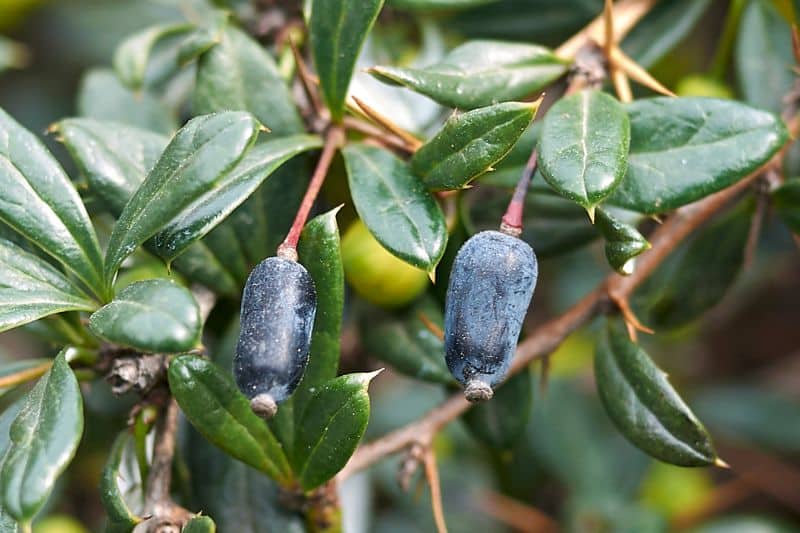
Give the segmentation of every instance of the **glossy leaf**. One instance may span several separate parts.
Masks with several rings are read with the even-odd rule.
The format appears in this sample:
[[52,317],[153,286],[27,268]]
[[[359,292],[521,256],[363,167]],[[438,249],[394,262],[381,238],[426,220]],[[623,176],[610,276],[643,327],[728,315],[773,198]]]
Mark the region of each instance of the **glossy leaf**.
[[89,327],[93,333],[112,343],[146,352],[159,352],[172,353],[189,350],[196,347],[200,343],[201,319],[198,304],[188,289],[163,278],[157,278],[133,283],[124,288],[111,302],[92,314],[89,320]]
[[253,413],[247,399],[239,391],[228,372],[224,372],[209,361],[193,355],[182,355],[171,361],[168,373],[170,389],[187,418],[204,437],[230,455],[263,472],[282,484],[287,483],[291,475],[285,453],[262,419]]
[[529,371],[523,371],[509,378],[501,387],[497,389],[491,401],[479,403],[466,412],[463,419],[471,434],[478,440],[491,447],[499,449],[509,449],[524,431],[528,423],[531,410],[533,390],[532,376]]
[[699,421],[668,382],[666,376],[640,347],[631,341],[621,320],[610,320],[606,332],[598,347],[595,356],[595,373],[598,393],[610,417],[626,438],[648,454],[662,461],[681,466],[701,466],[713,464],[717,458],[709,436]]
[[417,150],[411,160],[412,170],[421,178],[428,189],[433,191],[463,188],[472,180],[489,170],[509,152],[531,122],[538,108],[538,102],[531,104],[527,103],[507,102],[451,116],[440,131]]
[[165,134],[172,134],[177,128],[176,113],[146,88],[136,94],[122,83],[110,69],[92,69],[84,76],[79,87],[77,102],[77,109],[80,116],[106,121],[115,121]]
[[220,43],[201,56],[198,65],[196,85],[193,97],[194,113],[201,114],[227,110],[248,111],[277,135],[303,132],[303,124],[286,83],[281,77],[273,59],[263,47],[242,31],[232,26],[227,26],[221,34]]
[[76,190],[60,166],[39,140],[0,109],[0,188],[3,192],[0,202],[0,219],[50,255],[57,259],[97,294],[103,294],[102,271],[102,257],[95,232],[84,206]]
[[4,331],[55,313],[73,310],[91,311],[98,306],[83,291],[76,287],[60,272],[41,258],[4,239],[0,239],[0,331]]
[[236,296],[240,288],[240,284],[219,257],[215,256],[213,252],[201,241],[193,244],[186,249],[183,254],[175,259],[173,263],[176,270],[184,274],[189,278],[202,284],[220,294],[228,296]]
[[143,85],[149,57],[154,46],[160,41],[166,38],[190,31],[193,26],[186,24],[170,24],[168,25],[157,25],[145,28],[132,35],[128,36],[115,50],[112,63],[117,75],[123,83],[134,89],[139,89]]
[[447,236],[445,221],[441,209],[417,177],[412,174],[407,164],[397,158],[387,150],[360,144],[351,144],[343,149],[352,199],[360,217],[375,237],[388,251],[412,265],[429,271],[433,270],[444,252]]
[[740,21],[734,57],[738,82],[746,101],[756,107],[779,113],[783,108],[783,98],[792,88],[796,77],[792,70],[794,64],[790,26],[777,9],[777,3],[769,0],[754,0],[747,3]]
[[108,517],[109,524],[107,529],[116,533],[131,532],[136,525],[142,521],[141,517],[136,514],[140,511],[133,511],[128,502],[133,501],[136,508],[140,509],[143,504],[143,497],[141,480],[133,451],[133,437],[128,431],[124,431],[117,436],[112,446],[100,480],[100,498]]
[[555,103],[544,118],[539,144],[538,163],[542,175],[556,191],[584,207],[592,219],[595,206],[609,196],[624,176],[627,166],[627,155],[630,142],[630,123],[624,108],[612,96],[597,90],[585,90],[563,98]]
[[628,171],[609,201],[614,204],[648,214],[664,212],[695,201],[729,186],[757,169],[771,157],[787,140],[787,132],[783,123],[773,115],[733,101],[702,98],[678,98],[661,97],[637,100],[626,106],[631,122],[631,140]]
[[292,462],[294,470],[303,489],[310,490],[321,485],[333,477],[346,463],[356,448],[366,428],[369,417],[369,398],[367,392],[368,385],[378,372],[348,374],[336,378],[319,387],[310,399],[299,419]]
[[342,265],[339,233],[336,217],[339,207],[315,218],[308,222],[302,232],[298,248],[300,262],[305,265],[314,282],[317,296],[317,304],[308,363],[301,381],[293,395],[293,406],[296,415],[303,411],[314,390],[336,376],[339,364],[340,342],[344,296],[344,274]]
[[181,533],[216,533],[216,525],[212,519],[207,516],[202,516],[198,515],[191,518],[184,526]]
[[139,245],[157,233],[167,223],[195,199],[215,186],[239,162],[258,135],[259,124],[249,113],[237,112],[225,112],[193,118],[173,138],[145,180],[127,204],[120,216],[110,238],[106,256],[105,274],[109,283],[124,259]]
[[364,347],[368,353],[378,359],[387,363],[399,372],[419,380],[445,384],[454,384],[454,380],[445,363],[443,355],[444,351],[443,341],[424,324],[423,318],[441,329],[443,325],[443,317],[441,307],[432,298],[424,297],[406,311],[391,314],[370,308],[364,314],[360,330]]
[[634,268],[634,258],[651,247],[650,243],[638,232],[636,228],[616,218],[604,209],[598,209],[596,213],[595,226],[604,238],[606,242],[604,247],[606,258],[612,268],[621,274],[628,275],[632,273]]
[[[154,237],[154,246],[158,254],[168,263],[183,252],[185,248],[205,235],[218,224],[251,195],[266,178],[285,162],[299,153],[319,147],[321,143],[319,137],[310,135],[297,135],[268,141],[254,147],[230,170],[209,183],[206,189],[194,191],[192,201],[187,203],[180,211],[172,213],[171,217]],[[193,185],[186,183],[187,188]]]
[[2,497],[2,505],[8,513],[20,522],[28,524],[45,502],[51,491],[57,478],[69,464],[75,453],[83,431],[82,399],[78,383],[65,358],[63,350],[56,358],[50,371],[42,377],[28,395],[21,411],[12,424],[9,432],[11,443],[0,470],[0,493]]
[[787,227],[795,234],[800,234],[800,178],[792,178],[787,180],[777,189],[772,194],[773,205],[777,214]]
[[742,267],[745,249],[750,227],[752,203],[744,202],[725,215],[699,231],[687,245],[673,254],[671,258],[657,269],[636,293],[634,305],[647,325],[657,329],[677,327],[691,322],[720,302],[735,281]]
[[128,200],[134,193],[167,145],[169,140],[166,136],[146,130],[111,121],[102,121],[89,118],[72,118],[56,123],[52,128],[59,136],[82,173],[86,178],[93,193],[97,194],[112,215],[119,216]]
[[401,85],[427,96],[444,105],[464,109],[473,109],[505,101],[518,100],[534,95],[566,72],[567,66],[548,49],[537,45],[485,40],[469,41],[454,49],[439,62],[422,69],[383,66],[370,68],[370,73],[382,81]]
[[355,65],[364,42],[382,7],[384,0],[311,0],[310,6],[311,11],[308,23],[312,54],[319,78],[322,92],[334,121],[341,121],[344,114],[346,96]]

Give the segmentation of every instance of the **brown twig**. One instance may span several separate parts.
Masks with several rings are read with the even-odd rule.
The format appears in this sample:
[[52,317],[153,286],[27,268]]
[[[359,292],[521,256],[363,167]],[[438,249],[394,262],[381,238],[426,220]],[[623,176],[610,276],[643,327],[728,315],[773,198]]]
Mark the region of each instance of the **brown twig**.
[[406,153],[414,153],[411,147],[401,139],[392,134],[387,133],[370,123],[365,122],[354,117],[346,116],[343,119],[343,124],[347,129],[360,132],[388,147],[400,150]]
[[376,124],[405,142],[411,152],[414,152],[422,146],[423,142],[412,134],[406,131],[362,100],[353,95],[353,100],[364,114],[366,116]]
[[560,529],[558,523],[545,513],[534,507],[494,491],[483,491],[475,501],[477,507],[487,514],[513,529],[523,533],[557,533]]
[[441,488],[435,454],[432,446],[429,446],[425,452],[423,458],[425,473],[431,492],[431,502],[434,519],[438,533],[447,533],[447,529],[442,505]]

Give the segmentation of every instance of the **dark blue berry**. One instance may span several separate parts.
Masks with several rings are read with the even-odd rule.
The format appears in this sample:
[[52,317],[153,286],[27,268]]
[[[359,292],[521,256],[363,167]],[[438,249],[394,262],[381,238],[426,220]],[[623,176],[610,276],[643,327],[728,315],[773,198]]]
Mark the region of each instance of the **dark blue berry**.
[[241,328],[234,360],[234,375],[239,388],[250,400],[254,410],[267,418],[274,413],[277,404],[283,401],[294,391],[301,379],[307,365],[317,301],[313,280],[305,268],[297,262],[279,257],[270,257],[257,265],[250,273],[244,289],[241,306]]
[[487,399],[492,395],[491,387],[503,379],[511,363],[523,322],[531,300],[538,274],[537,260],[530,246],[518,238],[496,231],[484,231],[473,236],[459,250],[451,271],[445,306],[445,341],[446,361],[451,373],[465,388],[465,395],[472,401]]

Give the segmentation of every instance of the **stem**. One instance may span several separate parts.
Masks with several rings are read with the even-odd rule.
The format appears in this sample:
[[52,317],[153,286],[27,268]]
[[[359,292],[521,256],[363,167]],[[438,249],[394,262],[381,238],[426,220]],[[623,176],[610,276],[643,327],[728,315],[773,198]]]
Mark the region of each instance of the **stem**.
[[731,50],[734,42],[740,18],[746,4],[745,0],[733,0],[727,13],[722,34],[713,59],[710,73],[715,79],[722,80],[725,75]]
[[523,226],[523,213],[526,194],[534,172],[537,166],[537,150],[534,148],[527,162],[510,201],[506,211],[502,218],[501,227],[501,231],[512,235],[517,236],[522,232]]
[[344,138],[343,129],[339,126],[332,126],[327,133],[322,153],[292,225],[285,239],[278,249],[279,256],[296,260],[297,256],[296,250],[300,235],[313,205],[324,182],[337,148],[343,144]]

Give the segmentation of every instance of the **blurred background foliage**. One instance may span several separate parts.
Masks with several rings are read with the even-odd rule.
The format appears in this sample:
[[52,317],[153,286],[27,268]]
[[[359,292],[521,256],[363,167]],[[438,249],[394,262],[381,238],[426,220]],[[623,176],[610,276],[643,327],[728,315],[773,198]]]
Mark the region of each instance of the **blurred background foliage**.
[[[593,390],[592,363],[597,324],[575,333],[549,358],[550,380],[543,388],[538,366],[520,377],[522,393],[502,402],[514,387],[500,389],[493,412],[476,412],[449,427],[435,441],[441,472],[445,514],[451,531],[542,531],[556,521],[569,531],[610,531],[787,532],[800,530],[800,256],[792,236],[776,217],[767,218],[754,261],[741,270],[742,258],[723,256],[732,271],[709,300],[685,293],[686,276],[701,276],[703,266],[719,259],[726,245],[701,232],[702,246],[687,244],[644,287],[635,303],[645,323],[657,327],[658,336],[644,336],[643,344],[711,430],[721,455],[734,469],[684,469],[655,462],[623,440],[610,424]],[[170,46],[159,48],[142,94],[128,93],[108,71],[114,47],[129,34],[150,24],[182,20],[198,6],[196,0],[0,0],[0,105],[34,132],[43,132],[53,121],[80,114],[120,119],[170,133],[185,115],[183,105],[192,77],[191,67],[178,77],[168,73]],[[790,29],[800,5],[788,0],[662,0],[625,40],[624,48],[667,86],[683,94],[730,96],[776,112],[793,83]],[[498,38],[556,46],[599,13],[601,0],[482,0],[463,10],[419,10],[420,0],[389,0],[359,64],[429,64],[466,38]],[[601,246],[580,208],[536,187],[528,200],[526,236],[542,257],[540,280],[528,329],[568,307],[608,273]],[[186,499],[215,518],[221,531],[302,531],[302,521],[276,506],[277,492],[267,479],[216,450],[186,428],[177,480]],[[112,401],[106,384],[99,380],[86,387],[87,430],[77,458],[63,478],[34,530],[41,533],[99,531],[104,514],[96,491],[108,444],[124,425],[132,401]],[[425,368],[403,367],[403,350],[430,354],[435,341],[424,337],[415,308],[380,312],[351,293],[346,311],[342,370],[359,370],[386,365],[447,385],[448,376],[435,356]],[[346,531],[434,531],[426,486],[403,493],[396,482],[399,458],[391,458],[342,486]],[[504,162],[463,197],[442,272],[465,235],[495,222],[537,136],[535,124]],[[420,416],[446,396],[446,388],[389,371],[372,387],[373,407],[367,438],[373,438]],[[426,133],[442,123],[442,109],[425,98],[385,85],[359,72],[351,89],[407,129]],[[54,354],[54,348],[29,330],[0,334],[0,361]],[[226,320],[236,303],[223,303],[211,318],[208,342],[215,359],[225,366],[237,328]],[[217,2],[235,11],[247,28],[258,28],[259,16],[279,0]],[[443,284],[414,283],[428,293],[418,305],[435,305],[443,297]],[[342,194],[343,179],[331,179],[325,192],[332,206]],[[141,278],[164,274],[160,263],[142,259]],[[47,142],[74,178],[78,176],[59,143]],[[787,160],[786,176],[797,176],[800,157]],[[343,234],[354,215],[347,206],[339,218]],[[6,406],[22,393],[17,390],[0,398]],[[678,263],[688,255],[691,268],[680,271]]]

